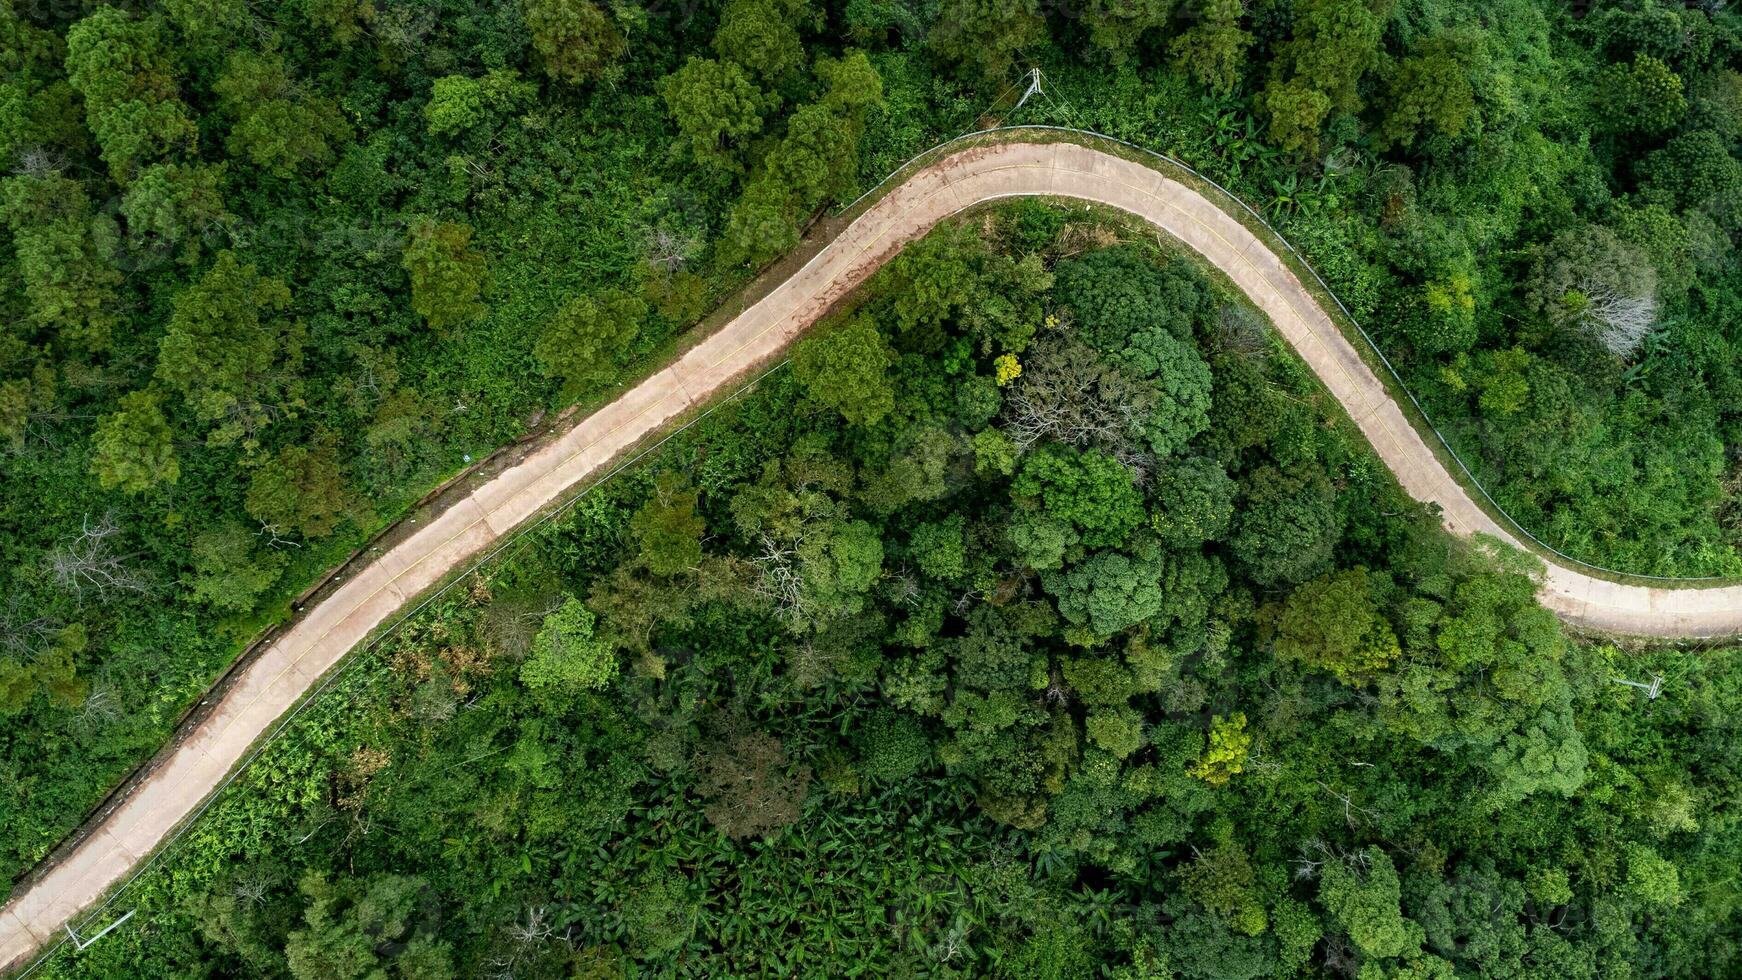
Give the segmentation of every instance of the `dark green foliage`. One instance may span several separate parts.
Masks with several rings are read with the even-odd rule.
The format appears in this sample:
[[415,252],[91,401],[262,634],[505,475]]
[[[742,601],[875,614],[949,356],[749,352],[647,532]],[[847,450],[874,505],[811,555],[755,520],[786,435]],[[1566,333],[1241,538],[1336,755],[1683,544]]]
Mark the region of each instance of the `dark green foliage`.
[[409,276],[412,306],[432,328],[441,329],[466,322],[484,311],[480,297],[487,275],[487,262],[484,256],[469,246],[474,230],[465,224],[425,220],[412,225],[404,248],[403,265]]
[[[1110,972],[1280,976],[1295,968],[1408,975],[1725,975],[1734,971],[1726,879],[1733,679],[1701,657],[1656,660],[1693,690],[1646,713],[1587,678],[1638,674],[1638,661],[1594,664],[1544,638],[1523,585],[1437,569],[1376,465],[1321,422],[1315,390],[1176,265],[1160,264],[1077,210],[1031,202],[1019,219],[977,219],[894,262],[867,303],[885,407],[844,435],[826,421],[861,390],[815,400],[777,376],[737,430],[687,457],[697,501],[632,522],[649,486],[588,511],[588,524],[396,654],[394,678],[348,700],[380,711],[328,716],[200,840],[143,940],[118,931],[73,967],[97,976],[282,975],[289,933],[306,929],[302,870],[356,881],[327,907],[340,922],[378,876],[419,875],[433,888],[455,975],[611,973],[626,957],[722,975]],[[1606,565],[1669,573],[1735,573],[1742,310],[1731,237],[1742,225],[1742,95],[1732,14],[1657,0],[1595,4],[1580,17],[1535,0],[1434,8],[1354,2],[1091,4],[1080,18],[1019,4],[735,3],[686,11],[580,0],[474,5],[292,0],[272,10],[226,0],[62,9],[0,1],[0,483],[0,828],[0,857],[14,873],[43,855],[169,727],[256,628],[378,526],[359,501],[387,516],[548,411],[627,380],[827,205],[848,199],[933,141],[992,120],[1092,127],[1186,159],[1255,204],[1321,269],[1500,501],[1546,541]],[[852,843],[800,820],[758,850],[726,851],[696,804],[694,739],[731,702],[818,779],[805,792]],[[1360,566],[1391,576],[1353,648],[1387,624],[1404,658],[1354,685],[1273,651],[1270,618],[1294,593]],[[1393,860],[1422,951],[1366,962],[1302,877],[1301,846],[1319,839],[1345,859],[1379,843]],[[1066,448],[1102,452],[1132,470],[1144,513],[1121,549],[1087,547],[1077,527],[1008,493],[1027,456]],[[635,704],[624,713],[583,686],[528,696],[518,676],[540,624],[566,594],[581,597]],[[1579,281],[1535,277],[1538,258],[1612,258],[1598,286],[1655,281],[1653,318],[1614,357]],[[1045,586],[1117,557],[1173,575],[1154,616],[1146,586],[1105,607],[1114,636],[1064,618]],[[861,777],[854,711],[883,696],[936,747],[903,783]],[[1247,768],[1218,789],[1183,774],[1202,759],[1209,717],[1249,714]],[[576,298],[642,298],[641,310],[540,350],[539,335]],[[103,592],[54,574],[74,553],[117,563],[122,586]],[[1609,228],[1621,248],[1562,249],[1559,236]],[[366,969],[439,972],[377,946]],[[1173,371],[1120,357],[1143,332]],[[392,764],[370,776],[352,751],[392,743]],[[1012,110],[1030,63],[1045,67],[1045,91]],[[1018,354],[1024,374],[1002,388],[989,357]],[[761,519],[740,527],[737,498],[762,494]],[[794,430],[827,430],[827,445],[790,448]],[[1174,874],[1204,858],[1195,896]]]
[[1161,328],[1179,340],[1189,340],[1202,319],[1211,312],[1210,299],[1197,273],[1185,262],[1160,266],[1132,246],[1095,251],[1084,257],[1061,263],[1057,270],[1057,296],[1074,317],[1078,329],[1084,340],[1102,351],[1115,351],[1134,342],[1139,333],[1152,328]]
[[646,303],[638,297],[619,290],[610,290],[596,296],[582,296],[568,301],[549,321],[533,349],[547,376],[562,379],[564,396],[574,398],[614,379],[648,312]]
[[1302,582],[1326,568],[1341,533],[1340,520],[1332,499],[1332,490],[1321,469],[1309,465],[1286,471],[1268,466],[1255,471],[1238,506],[1238,516],[1230,547],[1254,580],[1267,585]]
[[259,445],[264,428],[300,407],[304,327],[287,316],[292,294],[281,279],[262,275],[254,265],[241,263],[232,251],[221,252],[200,281],[175,295],[173,316],[159,346],[156,378],[180,393],[196,418],[212,427],[207,440],[214,445],[242,444],[247,450]]
[[851,424],[868,424],[880,421],[894,406],[893,392],[887,378],[887,372],[894,362],[894,355],[874,323],[865,316],[851,318],[837,325],[824,325],[816,335],[799,343],[792,354],[794,373],[809,395],[819,403],[836,409]]
[[[847,426],[821,390],[783,373],[675,438],[644,471],[624,474],[409,622],[300,719],[144,883],[141,922],[48,969],[65,976],[214,974],[463,977],[511,963],[530,975],[898,973],[946,967],[964,975],[1270,977],[1333,960],[1379,976],[1602,975],[1648,960],[1660,976],[1704,976],[1733,967],[1728,881],[1742,848],[1721,809],[1738,788],[1729,705],[1742,685],[1725,653],[1618,652],[1573,644],[1534,599],[1526,561],[1456,542],[1372,471],[1376,463],[1280,356],[1217,354],[1216,363],[1298,407],[1254,418],[1255,438],[1231,450],[1206,431],[1144,478],[1112,455],[1047,442],[1009,450],[1013,472],[974,466],[964,448],[994,426],[962,433],[952,389],[996,370],[965,306],[938,315],[939,357],[907,359],[885,377],[900,395],[880,419]],[[232,523],[197,535],[193,587],[204,602],[241,604],[278,569],[274,544]],[[86,636],[70,626],[43,636],[34,655],[0,657],[0,708],[90,703],[73,670]],[[850,300],[846,320],[888,346],[878,325],[906,288]],[[1673,678],[1654,702],[1606,679],[1651,673]],[[918,493],[893,511],[881,504],[896,483]],[[993,240],[1017,217],[974,218]]]
[[592,80],[605,73],[615,59],[623,53],[627,42],[605,8],[591,0],[521,0],[520,9],[533,51],[540,66],[550,78],[560,83],[577,84]]

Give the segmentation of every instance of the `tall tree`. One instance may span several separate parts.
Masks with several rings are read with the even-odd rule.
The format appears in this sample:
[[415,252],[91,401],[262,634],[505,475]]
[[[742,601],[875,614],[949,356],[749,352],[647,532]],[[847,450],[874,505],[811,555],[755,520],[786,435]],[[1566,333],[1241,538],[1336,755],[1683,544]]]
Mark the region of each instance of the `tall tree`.
[[214,87],[221,106],[233,119],[228,138],[228,149],[274,175],[288,180],[303,171],[323,169],[334,158],[337,145],[350,139],[351,129],[339,107],[331,100],[310,94],[293,79],[283,57],[240,50],[230,56]]
[[989,89],[1007,82],[1017,55],[1021,51],[1039,46],[1047,40],[1046,23],[1036,0],[944,0],[939,4],[932,26],[929,42],[933,51],[969,79]]
[[162,409],[160,393],[148,388],[121,396],[118,410],[100,419],[92,439],[93,453],[91,466],[103,488],[117,487],[135,493],[150,489],[160,483],[175,483],[181,471],[172,441],[173,434]]
[[56,174],[43,177],[17,176],[0,183],[0,207],[12,232],[13,247],[33,322],[46,331],[50,344],[91,354],[107,351],[113,342],[121,276],[100,244],[99,232],[107,226],[94,214],[86,192],[78,182]]
[[640,298],[619,290],[605,290],[596,295],[576,297],[563,306],[546,326],[534,349],[546,375],[563,381],[562,397],[573,399],[615,377],[647,313],[646,304]]
[[716,61],[692,57],[677,71],[665,77],[657,87],[683,136],[685,148],[697,162],[731,172],[742,168],[741,158],[750,139],[762,131],[764,115],[772,108],[775,100],[761,90],[741,66],[732,61]]
[[141,166],[194,150],[198,133],[189,107],[182,101],[176,77],[171,36],[161,15],[135,17],[119,8],[104,6],[70,28],[67,34],[67,78],[83,97],[87,122],[117,183],[125,185]]
[[546,74],[556,81],[569,84],[577,84],[599,78],[626,49],[626,40],[608,14],[594,0],[521,0],[521,10],[530,35],[533,49]]
[[473,230],[469,224],[425,219],[410,226],[401,261],[410,278],[412,307],[434,329],[443,329],[463,323],[482,314],[485,308],[479,297],[489,276],[486,256],[471,247]]
[[198,418],[215,426],[208,437],[213,445],[227,445],[242,440],[245,449],[257,446],[259,431],[302,405],[300,373],[305,332],[300,322],[290,318],[291,292],[281,279],[261,275],[253,264],[243,264],[231,251],[221,252],[199,281],[178,293],[167,331],[160,343],[156,377],[181,394]]
[[861,425],[875,424],[894,408],[894,397],[886,374],[895,361],[894,353],[876,325],[868,316],[857,315],[837,324],[824,326],[820,331],[795,347],[792,357],[793,372],[813,400],[838,410],[850,423]]

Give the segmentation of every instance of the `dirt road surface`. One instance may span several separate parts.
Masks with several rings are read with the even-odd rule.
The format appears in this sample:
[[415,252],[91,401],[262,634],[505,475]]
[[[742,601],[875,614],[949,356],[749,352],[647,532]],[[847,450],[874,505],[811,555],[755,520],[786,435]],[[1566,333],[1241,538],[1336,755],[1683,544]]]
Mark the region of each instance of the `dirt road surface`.
[[[349,652],[408,603],[552,504],[570,487],[603,473],[610,461],[693,408],[732,389],[759,367],[777,358],[797,336],[908,242],[963,208],[999,198],[1042,195],[1092,201],[1132,213],[1177,238],[1218,268],[1265,313],[1348,413],[1409,494],[1440,507],[1446,528],[1459,535],[1483,533],[1517,545],[1517,540],[1487,515],[1443,466],[1348,340],[1279,257],[1248,229],[1198,192],[1139,163],[1071,143],[1014,143],[966,149],[916,172],[875,203],[796,273],[663,370],[649,377],[545,447],[481,485],[313,605],[249,666],[186,739],[69,853],[0,911],[0,968],[20,966],[152,853],[221,782],[262,735]],[[1551,563],[1541,584],[1540,600],[1569,623],[1590,629],[1668,638],[1742,633],[1742,586],[1676,589],[1617,584]]]

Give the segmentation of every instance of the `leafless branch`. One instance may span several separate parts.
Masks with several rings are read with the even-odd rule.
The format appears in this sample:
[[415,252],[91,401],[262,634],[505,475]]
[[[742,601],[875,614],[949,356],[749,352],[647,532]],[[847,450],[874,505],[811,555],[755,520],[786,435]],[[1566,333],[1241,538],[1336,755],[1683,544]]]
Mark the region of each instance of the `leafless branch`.
[[149,580],[144,573],[129,564],[134,555],[118,553],[121,531],[112,514],[107,513],[95,522],[88,515],[84,518],[80,534],[72,540],[57,546],[49,552],[47,559],[50,575],[58,587],[82,601],[90,594],[102,600],[117,592],[148,592]]

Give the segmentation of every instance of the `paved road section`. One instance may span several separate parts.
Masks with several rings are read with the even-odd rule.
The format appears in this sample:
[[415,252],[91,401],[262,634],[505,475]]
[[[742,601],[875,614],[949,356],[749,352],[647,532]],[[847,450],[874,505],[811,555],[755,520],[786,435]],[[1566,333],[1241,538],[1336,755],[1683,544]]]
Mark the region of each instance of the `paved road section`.
[[[1181,240],[1226,274],[1271,320],[1342,405],[1412,497],[1440,507],[1447,528],[1460,536],[1481,533],[1518,543],[1473,502],[1406,419],[1383,385],[1287,266],[1244,226],[1199,193],[1138,163],[1069,143],[1014,143],[963,150],[915,173],[857,218],[803,268],[694,348],[523,461],[488,481],[387,551],[305,613],[247,668],[210,714],[79,846],[0,911],[0,968],[19,965],[157,848],[242,759],[251,745],[345,655],[418,595],[558,500],[565,490],[602,473],[615,457],[778,356],[800,333],[908,242],[963,208],[997,198],[1042,195],[1083,199],[1130,212]],[[1546,606],[1579,627],[1660,637],[1700,637],[1742,633],[1742,588],[1666,589],[1617,584],[1549,564],[1539,595]]]

